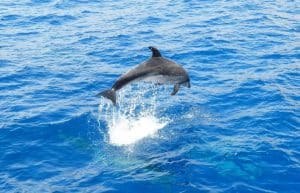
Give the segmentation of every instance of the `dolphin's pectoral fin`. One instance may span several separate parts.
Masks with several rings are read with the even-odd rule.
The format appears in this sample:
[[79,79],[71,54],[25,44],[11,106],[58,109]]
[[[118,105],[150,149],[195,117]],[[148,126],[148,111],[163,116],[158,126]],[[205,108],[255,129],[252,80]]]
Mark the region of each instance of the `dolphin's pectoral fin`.
[[171,95],[175,95],[179,90],[180,86],[180,84],[175,84],[173,89],[173,93],[172,91]]

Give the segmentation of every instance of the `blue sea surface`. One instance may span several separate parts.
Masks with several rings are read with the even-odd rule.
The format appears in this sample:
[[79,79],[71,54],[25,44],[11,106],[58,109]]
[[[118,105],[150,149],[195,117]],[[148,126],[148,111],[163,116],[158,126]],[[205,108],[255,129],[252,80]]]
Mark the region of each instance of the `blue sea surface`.
[[[1,0],[0,7],[0,192],[40,192],[147,193],[249,192],[282,193],[300,193],[300,2],[291,0],[281,1],[214,1],[210,0],[198,1],[148,1],[56,0]],[[97,93],[110,87],[119,76],[151,56],[148,46],[156,46],[164,56],[182,65],[189,73],[191,80],[191,88],[181,87],[176,96],[170,96],[173,86],[155,86],[147,84],[132,84],[118,92],[118,105],[114,108],[107,99],[94,97]]]

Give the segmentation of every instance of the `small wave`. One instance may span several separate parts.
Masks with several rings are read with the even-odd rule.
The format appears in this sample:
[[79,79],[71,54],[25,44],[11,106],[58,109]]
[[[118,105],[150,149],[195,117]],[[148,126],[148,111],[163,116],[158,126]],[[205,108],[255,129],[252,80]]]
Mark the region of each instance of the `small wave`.
[[41,23],[43,22],[48,23],[54,25],[58,25],[75,20],[76,20],[76,17],[69,15],[62,15],[50,14],[46,14],[48,15],[43,15],[35,17],[34,16],[31,20],[31,22],[37,23]]

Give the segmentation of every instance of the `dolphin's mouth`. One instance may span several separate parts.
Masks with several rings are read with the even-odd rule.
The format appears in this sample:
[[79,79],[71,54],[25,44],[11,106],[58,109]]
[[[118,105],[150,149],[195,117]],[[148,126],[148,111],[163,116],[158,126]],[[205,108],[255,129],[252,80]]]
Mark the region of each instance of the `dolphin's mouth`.
[[191,87],[190,82],[191,81],[187,81],[183,83],[183,85],[189,88]]

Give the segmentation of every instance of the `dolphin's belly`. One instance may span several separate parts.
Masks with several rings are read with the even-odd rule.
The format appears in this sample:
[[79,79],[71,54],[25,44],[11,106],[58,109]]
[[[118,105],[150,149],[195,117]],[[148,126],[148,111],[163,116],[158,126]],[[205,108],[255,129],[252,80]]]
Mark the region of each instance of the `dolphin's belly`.
[[140,81],[153,83],[158,84],[174,84],[181,83],[185,81],[183,76],[176,76],[160,75],[153,75],[145,77],[144,77],[139,80]]

